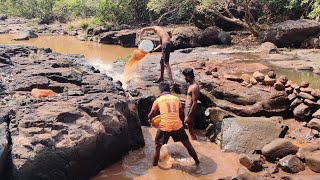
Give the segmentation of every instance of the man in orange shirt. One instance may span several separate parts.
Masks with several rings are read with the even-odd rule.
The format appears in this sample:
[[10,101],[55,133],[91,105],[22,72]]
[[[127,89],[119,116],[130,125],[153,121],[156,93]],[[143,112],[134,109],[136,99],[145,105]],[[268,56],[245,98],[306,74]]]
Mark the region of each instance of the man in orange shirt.
[[160,151],[161,147],[168,142],[169,138],[172,137],[175,142],[181,141],[187,149],[189,153],[193,158],[197,165],[200,163],[197,156],[196,152],[191,144],[185,131],[183,127],[182,122],[180,118],[180,114],[183,114],[182,106],[179,98],[170,94],[170,86],[168,82],[161,82],[159,85],[159,89],[162,95],[154,101],[152,108],[149,114],[148,113],[149,123],[156,114],[158,109],[160,111],[161,119],[158,130],[156,135],[155,142],[156,143],[155,152],[153,160],[153,166],[157,166],[159,161]]

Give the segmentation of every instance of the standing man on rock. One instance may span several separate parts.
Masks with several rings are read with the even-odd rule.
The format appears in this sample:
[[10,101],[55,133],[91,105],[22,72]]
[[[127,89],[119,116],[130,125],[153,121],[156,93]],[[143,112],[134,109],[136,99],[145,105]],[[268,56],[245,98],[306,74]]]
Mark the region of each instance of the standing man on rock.
[[185,77],[186,82],[190,84],[190,86],[188,87],[186,100],[185,105],[184,114],[185,112],[185,117],[184,121],[186,125],[187,125],[192,139],[195,140],[197,139],[194,131],[195,121],[195,115],[197,107],[197,102],[199,97],[200,91],[200,90],[198,83],[194,80],[195,76],[192,68],[185,68],[182,73]]
[[160,151],[161,147],[168,142],[169,138],[172,137],[175,143],[179,141],[183,143],[183,144],[187,149],[189,153],[193,158],[197,165],[200,163],[198,158],[196,152],[191,144],[185,131],[183,127],[182,122],[180,118],[180,113],[183,113],[181,103],[178,97],[170,94],[170,87],[168,82],[161,82],[159,85],[159,89],[162,95],[154,101],[152,108],[148,115],[149,123],[156,114],[158,110],[160,111],[161,119],[155,140],[156,145],[155,149],[155,153],[153,159],[153,166],[157,166],[159,161]]
[[168,69],[167,70],[170,86],[172,86],[174,85],[174,81],[173,81],[171,68],[169,62],[170,54],[173,50],[173,46],[171,42],[169,34],[161,27],[157,26],[153,26],[151,27],[147,27],[143,28],[138,38],[138,44],[140,43],[141,39],[141,38],[146,31],[151,31],[156,32],[160,39],[160,44],[152,51],[156,51],[161,48],[162,48],[162,56],[160,61],[161,71],[160,78],[157,80],[153,82],[155,83],[159,83],[163,81],[164,79],[164,68]]

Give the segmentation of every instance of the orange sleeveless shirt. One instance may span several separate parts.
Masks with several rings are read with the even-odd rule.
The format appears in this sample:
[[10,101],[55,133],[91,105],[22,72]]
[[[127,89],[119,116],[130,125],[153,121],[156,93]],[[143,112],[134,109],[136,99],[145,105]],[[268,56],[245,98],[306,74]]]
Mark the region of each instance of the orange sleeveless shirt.
[[153,104],[152,109],[152,110],[156,110],[158,109],[160,110],[161,120],[159,127],[162,131],[166,131],[169,132],[178,130],[183,126],[179,114],[179,110],[182,106],[180,101],[179,98],[173,95],[169,94],[165,94],[156,99]]

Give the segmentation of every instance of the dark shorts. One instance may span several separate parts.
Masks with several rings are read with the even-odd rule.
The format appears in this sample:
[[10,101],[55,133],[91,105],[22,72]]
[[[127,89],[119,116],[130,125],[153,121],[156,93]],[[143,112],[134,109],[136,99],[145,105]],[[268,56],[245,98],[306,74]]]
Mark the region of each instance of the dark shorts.
[[155,143],[158,144],[163,145],[167,143],[170,137],[172,137],[175,143],[176,142],[184,142],[188,140],[188,137],[183,127],[179,129],[180,130],[169,132],[163,131],[159,129],[158,130],[155,139]]
[[173,50],[173,45],[171,43],[167,42],[168,43],[163,43],[162,46],[162,55],[161,60],[163,60],[165,64],[169,63],[170,53],[173,52],[174,48]]

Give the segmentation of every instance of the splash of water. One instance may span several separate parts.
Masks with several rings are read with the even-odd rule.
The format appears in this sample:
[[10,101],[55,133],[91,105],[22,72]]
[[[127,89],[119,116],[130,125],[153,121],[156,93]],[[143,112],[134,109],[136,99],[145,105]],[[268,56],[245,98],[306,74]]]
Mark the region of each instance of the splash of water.
[[137,70],[137,66],[138,62],[146,58],[148,54],[138,49],[139,50],[134,50],[132,54],[130,59],[129,60],[126,64],[124,68],[124,71],[120,78],[121,82],[126,86],[126,82],[127,82],[136,76],[137,72],[134,72]]

